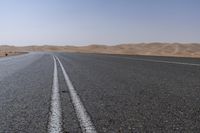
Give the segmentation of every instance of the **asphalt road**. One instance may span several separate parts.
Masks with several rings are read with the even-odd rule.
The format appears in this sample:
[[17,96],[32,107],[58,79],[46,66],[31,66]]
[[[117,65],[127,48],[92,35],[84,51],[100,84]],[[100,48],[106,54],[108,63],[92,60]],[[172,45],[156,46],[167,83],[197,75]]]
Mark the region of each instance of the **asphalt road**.
[[143,56],[130,56],[110,55],[90,54],[56,53],[32,53],[12,57],[0,58],[0,133],[55,133],[59,132],[68,133],[96,133],[142,133],[146,132],[149,133],[153,132],[158,133],[164,132],[169,133],[200,133],[200,59],[163,57]]

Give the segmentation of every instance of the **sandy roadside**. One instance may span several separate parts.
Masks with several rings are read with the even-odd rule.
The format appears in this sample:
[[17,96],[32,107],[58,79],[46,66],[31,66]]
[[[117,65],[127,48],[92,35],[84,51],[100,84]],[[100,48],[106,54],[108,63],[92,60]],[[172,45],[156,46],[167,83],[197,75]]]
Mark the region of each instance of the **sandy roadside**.
[[0,57],[14,56],[24,54],[28,53],[26,52],[0,52]]
[[5,56],[5,51],[9,51],[8,56],[20,54],[24,52],[34,52],[39,51],[46,52],[44,51],[51,52],[68,52],[89,53],[94,53],[109,54],[113,54],[134,55],[143,55],[158,56],[162,56],[183,57],[187,57],[200,58],[200,43],[190,43],[186,44],[178,43],[142,43],[138,44],[123,44],[111,46],[105,45],[93,45],[74,47],[76,46],[52,46],[48,45],[38,46],[27,46],[21,47],[9,46],[3,45],[5,46],[0,46],[0,56]]

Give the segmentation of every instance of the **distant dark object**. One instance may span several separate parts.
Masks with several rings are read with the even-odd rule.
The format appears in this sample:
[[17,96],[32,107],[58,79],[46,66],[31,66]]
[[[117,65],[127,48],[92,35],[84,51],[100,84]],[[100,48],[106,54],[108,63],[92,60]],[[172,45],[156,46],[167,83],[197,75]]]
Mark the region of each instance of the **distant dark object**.
[[62,93],[66,93],[68,91],[63,90]]
[[5,56],[8,56],[7,52],[6,54],[5,52]]

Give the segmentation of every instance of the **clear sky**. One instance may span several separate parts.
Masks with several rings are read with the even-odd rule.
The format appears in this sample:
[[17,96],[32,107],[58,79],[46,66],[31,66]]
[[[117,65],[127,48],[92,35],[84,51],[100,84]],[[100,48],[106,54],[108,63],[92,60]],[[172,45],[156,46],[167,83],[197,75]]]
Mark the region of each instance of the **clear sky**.
[[200,0],[0,0],[0,44],[21,45],[41,45],[45,44],[54,45],[68,45],[105,44],[136,43],[139,42],[200,42]]

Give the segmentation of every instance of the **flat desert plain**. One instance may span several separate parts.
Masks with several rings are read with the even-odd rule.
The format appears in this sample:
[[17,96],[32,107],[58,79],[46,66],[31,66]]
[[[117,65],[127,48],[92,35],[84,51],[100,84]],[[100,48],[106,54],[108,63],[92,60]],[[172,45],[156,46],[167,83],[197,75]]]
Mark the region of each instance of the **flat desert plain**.
[[161,56],[165,56],[186,57],[191,57],[200,58],[200,43],[190,43],[186,44],[178,43],[140,43],[136,44],[121,44],[112,46],[104,45],[98,45],[78,46],[52,46],[48,45],[38,46],[27,46],[21,47],[2,45],[0,47],[0,56],[5,56],[5,53],[8,53],[8,55],[21,54],[19,53],[28,52],[42,51],[53,52],[69,52],[90,53],[95,53],[116,54],[137,55],[146,55]]

